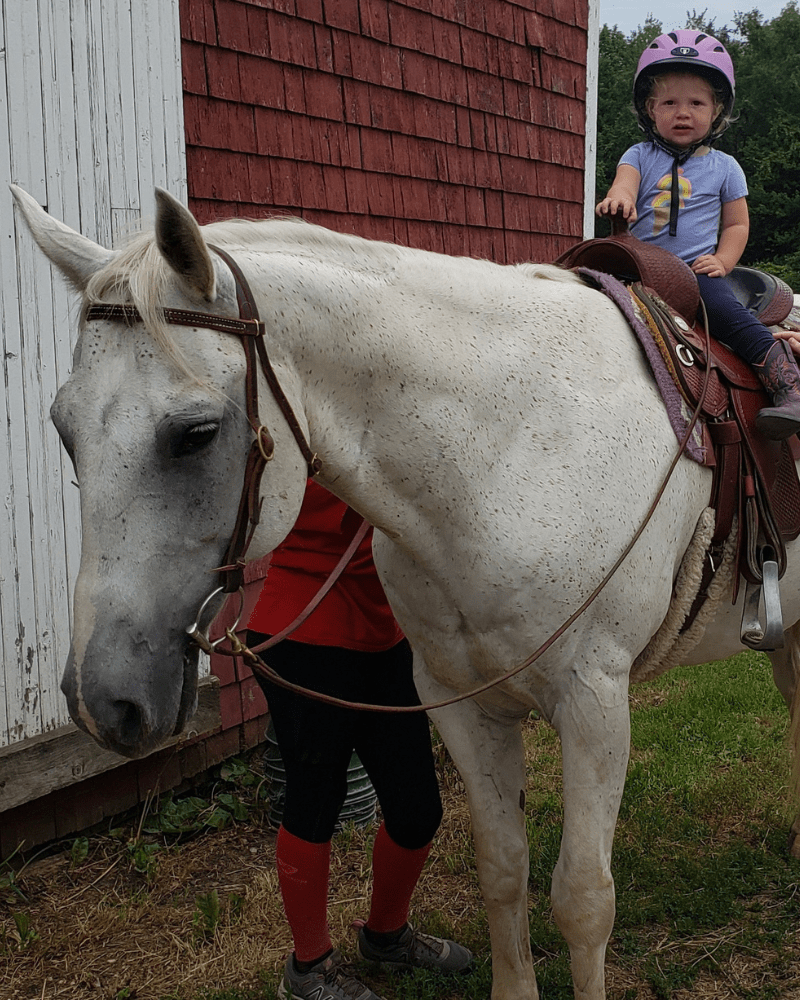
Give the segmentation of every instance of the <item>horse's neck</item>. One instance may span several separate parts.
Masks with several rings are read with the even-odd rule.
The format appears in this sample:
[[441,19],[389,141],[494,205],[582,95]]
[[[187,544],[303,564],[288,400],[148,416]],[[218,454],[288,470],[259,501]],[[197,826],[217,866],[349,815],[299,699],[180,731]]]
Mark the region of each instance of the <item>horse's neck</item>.
[[369,274],[361,282],[358,275],[337,287],[314,288],[299,305],[293,294],[280,303],[273,297],[268,305],[267,328],[277,331],[269,346],[281,384],[308,430],[309,444],[322,460],[321,483],[387,533],[411,531],[419,521],[418,478],[430,468],[439,428],[430,420],[424,436],[420,431],[426,405],[426,381],[433,385],[442,377],[435,369],[442,364],[431,356],[431,336],[422,330],[414,307],[421,300],[403,284],[384,287]]

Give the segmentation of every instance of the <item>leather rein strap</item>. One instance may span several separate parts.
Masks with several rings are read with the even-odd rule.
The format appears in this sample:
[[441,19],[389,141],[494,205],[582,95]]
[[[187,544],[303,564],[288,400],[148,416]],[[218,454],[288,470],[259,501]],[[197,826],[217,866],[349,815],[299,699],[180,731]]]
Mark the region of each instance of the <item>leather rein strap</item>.
[[[312,452],[287,399],[277,381],[263,344],[264,324],[258,318],[258,311],[248,283],[235,261],[221,248],[210,247],[227,263],[235,279],[240,313],[239,319],[188,310],[164,308],[162,313],[167,323],[212,329],[239,336],[247,357],[246,389],[248,418],[256,436],[249,453],[237,520],[224,565],[219,568],[223,588],[228,594],[242,587],[245,553],[260,514],[259,485],[264,466],[272,457],[274,445],[271,435],[258,419],[256,357],[261,363],[266,379],[307,463],[309,478],[321,470],[321,461]],[[242,655],[252,670],[283,688],[335,706],[359,710],[392,713],[420,712],[444,707],[476,696],[515,676],[532,664],[552,646],[592,604],[627,557],[650,521],[677,465],[684,452],[702,410],[710,373],[710,363],[707,359],[705,378],[699,400],[685,434],[644,519],[612,567],[584,602],[542,645],[522,662],[505,673],[458,695],[425,705],[393,706],[358,703],[315,692],[286,680],[243,643],[231,629],[226,633],[231,645],[231,650],[213,649],[227,655]],[[143,321],[136,306],[124,304],[99,304],[88,307],[86,321],[102,319],[132,323]],[[314,608],[310,606],[280,634],[282,638],[301,623]],[[343,558],[330,581],[331,585],[346,564]]]
[[[292,622],[263,642],[253,647],[248,647],[243,644],[237,649],[233,643],[231,651],[217,648],[216,652],[225,655],[239,655],[246,649],[251,654],[259,654],[276,645],[285,639],[304,623],[332,588],[351,561],[370,528],[370,523],[363,519],[345,551],[326,580],[308,604]],[[264,673],[259,666],[264,666],[261,660],[256,656],[254,661],[249,661],[255,673]]]
[[[242,588],[246,552],[260,517],[260,485],[264,467],[274,456],[274,441],[267,428],[260,422],[258,402],[258,366],[259,362],[273,396],[295,439],[308,468],[308,476],[313,478],[321,470],[321,461],[311,450],[294,412],[278,381],[268,357],[264,341],[265,325],[259,318],[257,306],[249,284],[236,261],[223,249],[209,246],[227,264],[235,280],[239,319],[192,310],[165,308],[161,311],[166,323],[190,327],[200,327],[238,336],[244,349],[246,360],[245,390],[247,418],[255,435],[246,462],[243,486],[235,524],[222,566],[218,568],[221,589],[226,593],[232,593]],[[135,306],[127,304],[94,304],[87,309],[85,321],[104,320],[131,323],[142,322],[142,316]]]
[[[419,705],[391,706],[354,702],[311,690],[287,680],[260,658],[255,650],[248,648],[232,631],[228,632],[233,654],[240,654],[253,671],[282,688],[330,705],[353,710],[403,714],[440,709],[477,696],[516,676],[536,661],[572,626],[597,598],[628,556],[650,522],[694,431],[704,405],[711,373],[710,336],[703,306],[705,321],[706,367],[698,402],[676,453],[643,520],[622,552],[604,577],[581,605],[558,629],[521,663],[501,675],[460,694],[431,703]],[[262,651],[267,646],[257,646],[256,650]],[[296,626],[293,622],[289,630]],[[289,632],[284,630],[282,637]]]

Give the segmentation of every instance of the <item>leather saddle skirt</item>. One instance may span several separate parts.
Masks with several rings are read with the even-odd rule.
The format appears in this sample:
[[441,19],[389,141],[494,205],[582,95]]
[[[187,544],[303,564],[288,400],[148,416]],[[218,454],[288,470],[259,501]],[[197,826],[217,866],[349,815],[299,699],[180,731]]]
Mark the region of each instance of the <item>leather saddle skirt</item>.
[[[723,345],[709,337],[698,320],[700,297],[695,275],[685,263],[661,247],[635,239],[623,221],[616,224],[612,237],[586,241],[567,250],[554,263],[584,273],[587,269],[619,278],[646,313],[659,338],[659,347],[681,395],[692,410],[704,394],[700,417],[704,439],[709,442],[705,464],[715,469],[710,502],[717,515],[715,542],[719,546],[735,518],[739,526],[739,570],[748,581],[758,577],[757,561],[751,555],[765,541],[780,551],[781,573],[785,567],[785,542],[800,535],[800,487],[795,464],[800,455],[797,437],[781,442],[768,441],[754,427],[757,411],[770,403],[759,379],[750,366]],[[750,268],[736,268],[728,278],[738,298],[766,325],[777,325],[787,317],[793,306],[793,291],[781,280]]]

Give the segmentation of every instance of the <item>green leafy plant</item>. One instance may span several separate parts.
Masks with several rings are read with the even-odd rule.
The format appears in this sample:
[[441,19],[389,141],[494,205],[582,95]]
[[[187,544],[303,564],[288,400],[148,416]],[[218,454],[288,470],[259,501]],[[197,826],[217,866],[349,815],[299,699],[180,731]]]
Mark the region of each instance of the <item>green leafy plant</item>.
[[40,937],[33,927],[29,915],[23,912],[14,912],[11,914],[15,927],[15,936],[17,948],[23,950],[28,947]]
[[216,773],[216,778],[207,795],[194,794],[176,798],[170,792],[159,799],[156,809],[150,810],[148,818],[141,825],[142,832],[153,835],[163,834],[180,838],[197,833],[205,829],[224,829],[233,822],[243,822],[255,815],[259,815],[266,799],[266,789],[263,776],[254,771],[245,761],[235,758],[221,765]]
[[89,841],[88,837],[83,836],[77,838],[73,841],[70,853],[70,862],[72,868],[76,868],[87,859],[89,851]]
[[[257,772],[244,760],[235,758],[221,765],[214,773],[213,780],[203,787],[204,794],[189,794],[176,797],[171,791],[158,797],[152,796],[145,801],[135,832],[127,841],[125,848],[135,870],[151,881],[155,876],[158,864],[158,853],[166,847],[177,844],[204,831],[225,829],[234,823],[260,818],[266,799],[266,786],[263,776]],[[79,838],[73,845],[72,855],[74,864],[84,860],[88,851],[88,841],[84,843],[85,838]],[[113,838],[124,841],[128,834],[125,828],[117,827],[109,832]]]
[[193,930],[196,937],[203,939],[209,939],[214,937],[216,931],[220,924],[222,915],[222,904],[217,890],[214,889],[207,893],[197,896],[195,901],[196,909],[192,922]]
[[14,869],[10,867],[6,867],[4,862],[3,868],[0,868],[0,901],[9,905],[13,902],[18,901],[26,901],[26,898],[17,881],[18,877]]
[[156,843],[149,843],[137,837],[126,845],[126,849],[136,871],[144,875],[150,880],[155,877],[157,866],[157,853],[160,849],[160,845]]

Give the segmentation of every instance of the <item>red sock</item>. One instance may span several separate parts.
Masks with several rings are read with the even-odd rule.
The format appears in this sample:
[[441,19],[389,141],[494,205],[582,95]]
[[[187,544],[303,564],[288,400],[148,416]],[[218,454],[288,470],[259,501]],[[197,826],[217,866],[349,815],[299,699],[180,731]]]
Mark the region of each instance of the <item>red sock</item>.
[[276,860],[284,908],[293,936],[296,960],[303,962],[314,961],[332,948],[327,919],[328,882],[331,847],[330,842],[315,844],[296,837],[281,826],[278,832],[276,851]]
[[375,839],[373,850],[373,887],[370,913],[367,922],[368,929],[376,933],[390,933],[403,927],[407,921],[411,897],[431,848],[431,843],[415,850],[405,849],[396,844],[387,833],[385,825],[381,824]]

